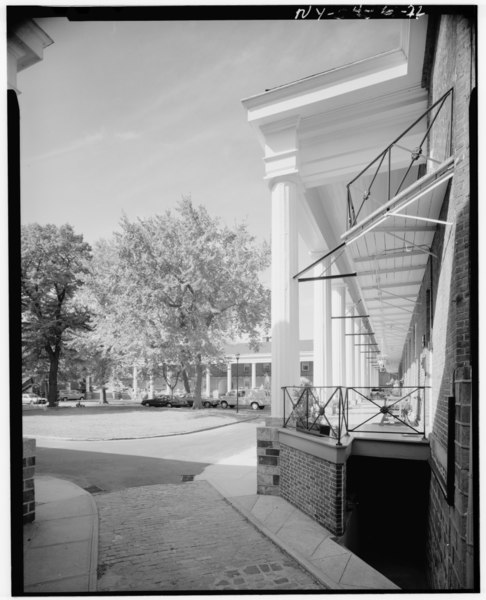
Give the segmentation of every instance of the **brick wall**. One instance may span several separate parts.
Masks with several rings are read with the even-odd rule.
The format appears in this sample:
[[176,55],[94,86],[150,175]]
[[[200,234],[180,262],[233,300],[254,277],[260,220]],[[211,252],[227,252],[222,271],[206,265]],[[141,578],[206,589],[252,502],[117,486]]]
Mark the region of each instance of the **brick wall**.
[[429,577],[429,583],[433,589],[444,590],[450,588],[448,575],[449,569],[449,527],[448,512],[449,508],[437,481],[433,476],[430,483],[429,505],[427,522],[428,526],[427,535],[428,543],[426,548]]
[[[451,141],[455,160],[454,177],[450,185],[449,197],[442,211],[443,217],[454,225],[439,229],[432,250],[438,259],[431,258],[432,276],[427,283],[434,288],[433,334],[431,350],[433,354],[431,429],[436,445],[431,459],[442,469],[446,468],[447,450],[455,452],[454,478],[455,494],[453,506],[448,505],[438,481],[433,477],[431,481],[427,538],[427,551],[430,581],[435,589],[464,589],[470,587],[470,577],[466,565],[468,512],[470,516],[469,482],[471,388],[469,364],[472,358],[471,347],[471,259],[470,252],[472,235],[470,219],[470,156],[469,105],[472,91],[475,86],[475,29],[471,21],[461,15],[442,15],[436,30],[435,55],[430,78],[430,103],[434,103],[447,89],[453,88],[453,117],[452,140],[445,122],[440,121],[434,129],[429,150],[438,156]],[[447,432],[447,396],[454,393],[456,400],[456,416],[454,448],[448,447]],[[414,318],[419,323],[420,317],[418,313]]]
[[35,493],[34,486],[35,464],[35,456],[36,444],[35,439],[24,438],[23,441],[23,519],[24,523],[30,522],[35,519]]
[[261,427],[257,429],[257,457],[258,461],[257,468],[257,493],[267,495],[280,495],[280,445],[278,439],[278,429],[275,427]]
[[336,535],[342,535],[344,531],[345,468],[345,464],[336,464],[314,456],[281,443],[280,448],[280,463],[281,467],[280,484],[280,495]]

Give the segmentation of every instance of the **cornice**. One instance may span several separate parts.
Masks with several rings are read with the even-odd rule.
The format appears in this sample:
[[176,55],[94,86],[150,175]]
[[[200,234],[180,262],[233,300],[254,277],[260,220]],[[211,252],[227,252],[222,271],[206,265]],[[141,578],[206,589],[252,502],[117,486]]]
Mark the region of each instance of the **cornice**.
[[303,118],[325,110],[339,109],[347,105],[355,105],[362,101],[369,102],[398,88],[405,88],[420,84],[421,79],[420,75],[426,34],[426,20],[414,21],[404,20],[400,44],[393,50],[321,73],[248,98],[242,101],[247,111],[248,121],[259,128],[278,119],[299,115]]
[[404,64],[406,60],[406,56],[401,47],[390,51],[346,65],[329,70],[279,87],[245,99],[241,102],[249,111],[268,105],[277,104],[285,99],[292,98],[318,91],[332,89],[352,81],[394,68]]

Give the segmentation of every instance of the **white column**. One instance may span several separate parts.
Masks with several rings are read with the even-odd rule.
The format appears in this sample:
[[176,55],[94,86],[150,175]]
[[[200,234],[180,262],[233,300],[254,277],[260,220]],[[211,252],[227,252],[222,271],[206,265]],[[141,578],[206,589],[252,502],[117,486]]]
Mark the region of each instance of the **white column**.
[[231,364],[230,362],[227,366],[227,392],[229,392],[232,388],[232,375]]
[[209,397],[210,397],[211,393],[210,382],[210,370],[209,366],[206,370],[206,396]]
[[[354,387],[356,378],[355,371],[355,361],[354,342],[353,338],[356,336],[345,335],[345,340],[347,357],[346,362],[346,387]],[[356,319],[348,318],[343,320],[345,324],[345,334],[353,333],[354,329],[353,322]],[[348,309],[348,312],[343,314],[350,316],[354,314],[354,309]]]
[[133,391],[133,395],[135,399],[138,398],[138,386],[137,371],[137,367],[133,365],[133,376],[132,383]]
[[[346,335],[345,337],[346,328],[345,319],[334,319],[333,324],[333,354],[336,359],[334,362],[334,381],[333,385],[337,385],[346,386]],[[345,285],[342,284],[333,286],[333,315],[345,315],[345,300],[346,290]]]
[[[360,336],[354,334],[353,339],[354,350],[355,354],[355,377],[356,383],[355,387],[361,387],[363,384],[362,361],[362,356],[360,353],[360,347],[355,345],[360,342],[358,341]],[[359,333],[360,327],[360,319],[353,319],[353,331],[355,334]],[[354,309],[355,314],[358,312]]]
[[[364,382],[365,387],[369,387],[370,385],[370,379],[369,362],[366,357],[370,355],[366,354],[362,354],[365,358],[364,363],[364,376],[365,384]],[[367,389],[366,394],[368,394],[368,390]]]
[[254,389],[257,387],[256,380],[256,363],[252,363],[251,366],[251,388]]
[[[332,379],[332,309],[330,300],[331,284],[331,280],[322,280],[314,282],[314,373],[313,384],[316,386],[322,386],[331,385]],[[329,262],[328,258],[314,268],[314,276],[320,276]]]
[[[334,319],[332,322],[332,354],[333,358],[332,371],[332,386],[345,385],[346,364],[344,326],[344,319]],[[332,288],[332,315],[341,315],[344,311],[344,290],[342,285],[334,285]]]
[[272,316],[272,372],[271,385],[272,389],[271,412],[273,418],[283,416],[283,386],[300,386],[299,355],[299,338],[298,281],[293,278],[298,269],[297,205],[298,201],[297,184],[290,180],[274,182],[271,193],[272,203],[272,296],[271,304]]

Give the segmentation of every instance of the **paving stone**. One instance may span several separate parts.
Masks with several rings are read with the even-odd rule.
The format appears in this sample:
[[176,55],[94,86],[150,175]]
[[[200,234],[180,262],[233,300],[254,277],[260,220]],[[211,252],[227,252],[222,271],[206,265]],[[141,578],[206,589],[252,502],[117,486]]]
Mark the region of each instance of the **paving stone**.
[[244,569],[244,573],[249,574],[255,574],[259,573],[259,570],[257,566],[249,566]]
[[277,589],[306,590],[323,590],[323,586],[242,516],[205,481],[193,481],[182,486],[177,484],[139,487],[95,496],[100,518],[98,592],[151,592],[205,590],[273,590]]

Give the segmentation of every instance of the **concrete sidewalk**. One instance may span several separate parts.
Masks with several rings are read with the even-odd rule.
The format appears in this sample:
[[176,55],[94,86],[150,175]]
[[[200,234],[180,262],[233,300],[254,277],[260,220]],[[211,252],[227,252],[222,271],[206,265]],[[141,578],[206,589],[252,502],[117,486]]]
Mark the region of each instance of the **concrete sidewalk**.
[[[280,497],[256,495],[256,467],[251,464],[254,451],[249,451],[223,464],[212,465],[192,483],[177,485],[157,485],[95,496],[99,506],[103,508],[100,545],[104,552],[104,541],[107,536],[123,537],[123,529],[130,519],[152,520],[150,530],[163,519],[166,512],[152,513],[162,497],[172,498],[166,506],[176,505],[174,494],[180,494],[181,502],[190,502],[189,497],[201,495],[201,502],[177,509],[192,516],[195,506],[202,504],[199,522],[210,521],[213,528],[222,525],[220,536],[228,531],[214,514],[213,505],[225,498],[235,513],[224,509],[226,523],[242,521],[236,517],[238,513],[303,568],[311,577],[307,580],[289,562],[274,560],[273,565],[293,574],[295,588],[306,589],[304,581],[309,581],[309,589],[315,589],[314,580],[323,588],[341,590],[398,590],[396,585],[332,539],[331,533]],[[98,512],[93,496],[68,481],[43,476],[35,478],[36,494],[36,520],[24,527],[24,553],[25,593],[97,592],[98,534]],[[154,591],[177,589],[178,582],[161,579],[164,564],[144,556],[137,543],[136,558],[141,559],[144,581],[156,581]],[[272,581],[282,581],[274,589],[290,589],[283,579],[269,580],[266,572],[248,575],[244,583],[232,588],[232,581],[243,581],[245,573],[241,572],[222,589],[243,589],[261,577],[261,589],[272,589]],[[164,550],[166,560],[177,561],[177,540],[188,534],[179,529],[170,548]],[[111,584],[102,573],[99,583],[103,591],[127,591],[127,586],[117,590],[117,580]],[[219,537],[213,535],[211,555],[221,554]],[[185,559],[192,546],[200,544],[199,540],[184,540]],[[132,557],[119,556],[120,563],[136,568]],[[120,586],[135,585],[125,572],[125,581],[118,580]],[[258,566],[252,564],[245,569],[251,574]],[[121,554],[126,552],[126,543],[119,545]],[[161,535],[157,553],[165,541]],[[113,515],[113,505],[121,512]],[[197,585],[204,585],[204,579],[199,579]],[[112,507],[105,512],[104,505]],[[181,486],[188,491],[182,494]]]
[[24,593],[58,593],[95,592],[98,549],[98,513],[93,497],[87,492],[71,482],[46,476],[37,476],[35,480],[36,510],[35,520],[23,527],[24,545]]

